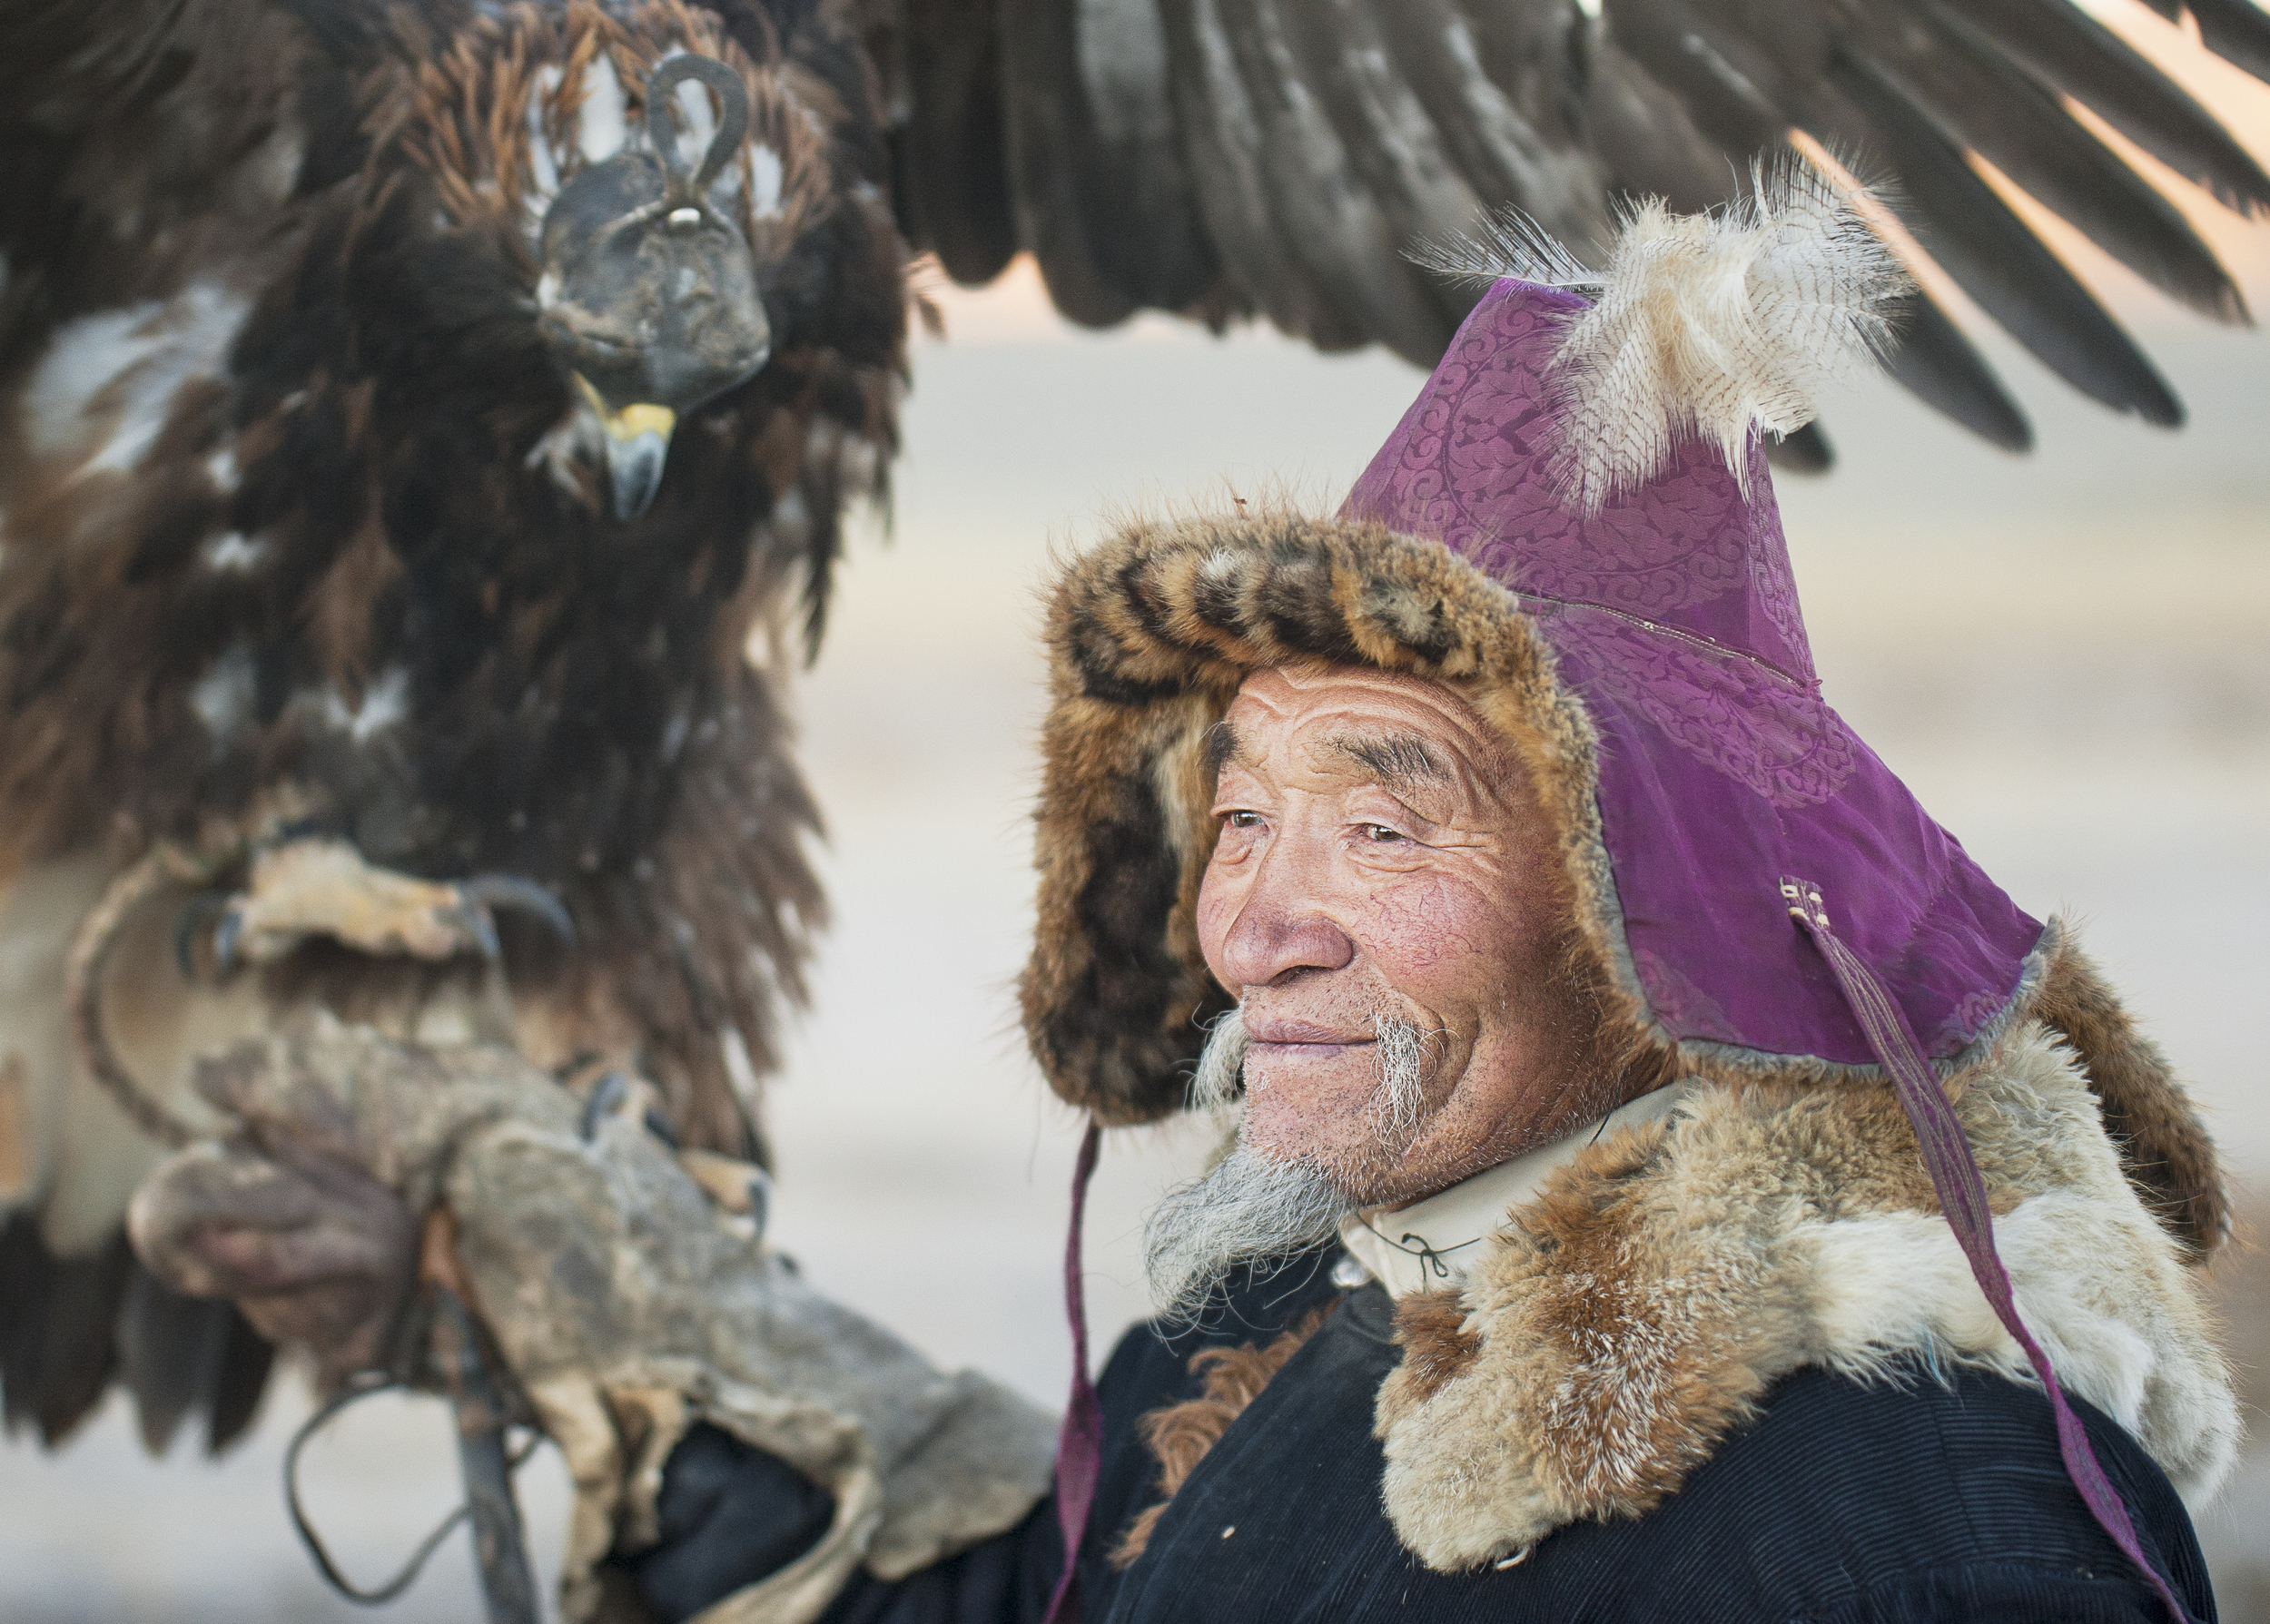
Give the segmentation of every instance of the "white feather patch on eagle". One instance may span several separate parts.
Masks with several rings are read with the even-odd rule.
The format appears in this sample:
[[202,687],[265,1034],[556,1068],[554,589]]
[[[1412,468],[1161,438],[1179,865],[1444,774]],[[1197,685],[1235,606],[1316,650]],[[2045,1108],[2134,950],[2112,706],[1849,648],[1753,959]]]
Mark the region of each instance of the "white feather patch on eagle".
[[269,543],[262,537],[249,537],[241,532],[232,531],[209,540],[204,546],[202,556],[206,567],[216,573],[249,572],[264,561],[269,550]]
[[628,135],[627,101],[610,58],[603,52],[595,55],[581,78],[582,97],[577,118],[578,144],[583,159],[588,162],[603,162],[623,150]]
[[241,638],[232,642],[190,689],[189,707],[220,747],[233,738],[252,718],[257,701],[257,671],[254,653],[248,642]]
[[78,475],[131,471],[157,438],[168,419],[177,391],[192,379],[219,376],[250,305],[241,294],[212,281],[198,280],[170,299],[79,316],[58,326],[25,389],[24,398],[32,448],[37,455],[76,454]]
[[409,715],[409,671],[399,665],[390,667],[365,691],[359,704],[350,708],[335,688],[324,689],[321,711],[326,721],[334,728],[347,733],[357,745],[365,743],[377,733],[401,722]]
[[775,220],[782,216],[784,165],[779,153],[768,145],[751,144],[745,151],[753,172],[752,212],[759,220]]
[[1821,387],[1870,368],[1891,340],[1890,305],[1914,284],[1867,220],[1858,199],[1812,165],[1795,160],[1753,165],[1751,195],[1709,213],[1680,215],[1653,197],[1624,208],[1604,271],[1590,271],[1525,217],[1511,212],[1483,221],[1473,233],[1415,251],[1416,262],[1464,279],[1510,277],[1585,290],[1595,303],[1573,320],[1557,354],[1554,376],[1563,439],[1554,468],[1564,503],[1585,517],[1660,473],[1680,439],[1697,437],[1715,444],[1747,494],[1749,438],[1754,426],[1786,436],[1812,420]]

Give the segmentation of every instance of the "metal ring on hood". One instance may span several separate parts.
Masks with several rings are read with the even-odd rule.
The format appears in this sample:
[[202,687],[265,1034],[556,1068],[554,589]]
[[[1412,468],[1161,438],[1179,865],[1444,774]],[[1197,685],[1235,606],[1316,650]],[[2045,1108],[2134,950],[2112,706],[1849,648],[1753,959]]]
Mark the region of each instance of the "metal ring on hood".
[[[651,73],[645,89],[645,118],[650,144],[666,176],[671,202],[701,206],[716,176],[747,133],[750,121],[750,104],[746,88],[738,74],[716,58],[686,54],[666,59]],[[696,168],[690,173],[679,164],[676,132],[671,127],[676,87],[688,78],[698,80],[717,94],[720,114],[718,127]]]

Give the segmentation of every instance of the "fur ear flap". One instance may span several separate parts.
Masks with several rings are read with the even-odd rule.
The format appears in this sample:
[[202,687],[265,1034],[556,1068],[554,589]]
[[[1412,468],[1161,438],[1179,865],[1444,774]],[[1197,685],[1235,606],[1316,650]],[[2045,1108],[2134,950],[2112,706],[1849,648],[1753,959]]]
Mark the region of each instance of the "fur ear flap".
[[2068,936],[2061,940],[2030,1013],[2061,1034],[2074,1050],[2100,1107],[2106,1129],[2118,1147],[2124,1173],[2144,1204],[2199,1259],[2206,1259],[2227,1238],[2230,1225],[2229,1202],[2214,1142],[2162,1050],[2141,1032],[2097,968]]
[[1692,435],[1715,443],[1747,496],[1748,441],[1754,425],[1784,436],[1811,421],[1821,385],[1867,368],[1890,341],[1891,304],[1913,283],[1863,215],[1860,201],[1813,165],[1793,158],[1753,164],[1751,194],[1717,212],[1681,216],[1653,197],[1625,209],[1604,272],[1590,272],[1525,217],[1512,214],[1485,222],[1476,234],[1426,248],[1413,257],[1431,268],[1471,280],[1508,276],[1584,290],[1596,302],[1572,322],[1556,359],[1563,440],[1555,469],[1566,505],[1586,517],[1662,471],[1676,440]]

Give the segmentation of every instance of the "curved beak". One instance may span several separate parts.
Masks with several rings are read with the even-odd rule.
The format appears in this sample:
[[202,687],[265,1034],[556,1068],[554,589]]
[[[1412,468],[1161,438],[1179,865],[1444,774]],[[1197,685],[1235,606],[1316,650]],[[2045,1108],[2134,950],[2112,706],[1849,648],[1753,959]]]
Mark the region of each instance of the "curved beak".
[[649,507],[662,480],[676,413],[666,406],[639,402],[609,412],[592,386],[578,376],[577,380],[604,426],[606,459],[616,517],[623,522],[637,518]]

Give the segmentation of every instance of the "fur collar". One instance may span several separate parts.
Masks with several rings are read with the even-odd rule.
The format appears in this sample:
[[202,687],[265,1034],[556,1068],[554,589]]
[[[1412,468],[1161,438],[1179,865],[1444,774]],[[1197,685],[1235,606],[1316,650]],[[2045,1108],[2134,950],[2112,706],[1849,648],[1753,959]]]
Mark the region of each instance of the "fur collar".
[[[2026,1359],[1993,1317],[1940,1216],[1894,1091],[1878,1084],[1825,1087],[1765,1081],[1698,1083],[1669,1120],[1624,1131],[1582,1152],[1490,1236],[1460,1290],[1406,1297],[1397,1313],[1405,1361],[1379,1393],[1376,1427],[1386,1446],[1385,1503],[1405,1545],[1439,1571],[1505,1559],[1576,1519],[1642,1514],[1680,1486],[1780,1376],[1814,1363],[1864,1380],[1910,1379],[1949,1360],[2028,1381]],[[2210,1494],[2230,1463],[2239,1430],[2235,1405],[2182,1247],[2137,1198],[2074,1054],[2044,1025],[2029,1021],[1951,1084],[1998,1216],[1996,1236],[2024,1314],[2067,1385],[2130,1430],[2195,1505]]]

